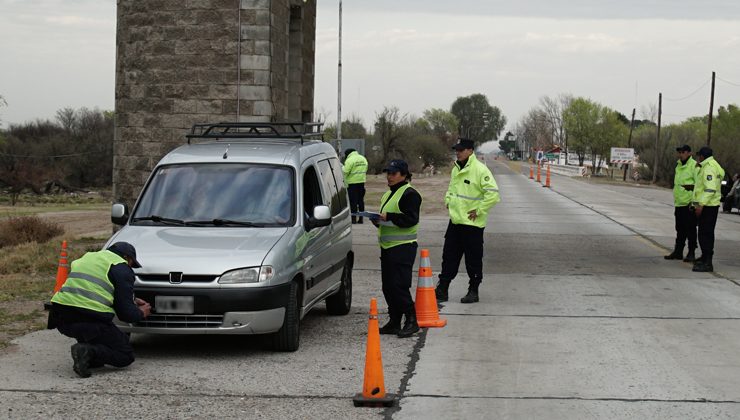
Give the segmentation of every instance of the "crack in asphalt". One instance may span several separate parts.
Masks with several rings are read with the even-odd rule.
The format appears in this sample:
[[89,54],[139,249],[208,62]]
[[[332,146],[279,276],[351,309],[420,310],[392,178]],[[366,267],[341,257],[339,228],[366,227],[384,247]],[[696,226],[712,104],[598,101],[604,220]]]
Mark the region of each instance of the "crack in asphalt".
[[408,383],[415,373],[417,363],[420,359],[420,354],[421,350],[425,345],[427,335],[429,328],[422,328],[419,338],[415,344],[413,349],[410,355],[410,359],[407,365],[407,369],[403,377],[402,377],[396,402],[393,407],[386,408],[384,411],[384,420],[391,420],[393,415],[401,410],[400,404],[401,400],[406,397],[406,393],[408,389]]
[[740,320],[740,317],[694,317],[650,316],[620,316],[616,315],[612,316],[606,315],[571,315],[523,314],[480,314],[458,313],[447,313],[446,311],[445,316],[464,316],[487,317],[503,317],[538,318],[572,318],[577,319],[581,318],[590,319],[642,319],[665,320]]
[[592,398],[584,397],[552,396],[477,396],[463,395],[457,396],[433,394],[409,394],[405,398],[433,398],[456,399],[482,399],[505,400],[559,400],[590,401],[603,401],[632,402],[636,403],[645,402],[682,403],[692,403],[733,404],[740,404],[740,400],[717,400],[701,398],[689,399],[670,399],[648,398],[624,398],[596,397]]
[[[278,399],[296,399],[339,400],[350,400],[352,396],[342,395],[318,395],[314,394],[310,395],[272,394],[246,394],[224,393],[213,394],[200,392],[184,392],[174,393],[158,392],[157,395],[129,392],[99,392],[89,392],[88,395],[99,396],[128,396],[137,398],[148,397],[156,398],[169,397],[192,397],[215,398],[251,398]],[[17,393],[50,394],[79,395],[79,390],[58,390],[26,389],[20,388],[16,389],[0,388],[0,392]]]

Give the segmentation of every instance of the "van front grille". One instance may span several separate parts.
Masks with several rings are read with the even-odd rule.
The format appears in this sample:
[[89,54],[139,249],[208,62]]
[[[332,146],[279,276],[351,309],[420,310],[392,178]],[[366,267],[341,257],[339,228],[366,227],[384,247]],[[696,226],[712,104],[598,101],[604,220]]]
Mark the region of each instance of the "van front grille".
[[217,328],[222,326],[224,315],[176,315],[152,314],[145,319],[134,324],[136,327],[159,328]]
[[[208,283],[213,281],[219,276],[215,275],[201,275],[183,274],[181,278],[181,283]],[[136,274],[140,281],[145,282],[170,282],[170,274]]]

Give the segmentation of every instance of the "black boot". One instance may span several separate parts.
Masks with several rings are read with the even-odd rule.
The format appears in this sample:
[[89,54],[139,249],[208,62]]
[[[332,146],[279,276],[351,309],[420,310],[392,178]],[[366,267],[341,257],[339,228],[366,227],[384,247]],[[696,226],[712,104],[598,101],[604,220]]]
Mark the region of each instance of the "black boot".
[[675,247],[673,252],[663,257],[667,260],[682,260],[683,258],[683,247]]
[[444,282],[440,280],[437,285],[435,289],[435,295],[437,303],[448,301],[448,296],[449,282]]
[[77,375],[83,378],[91,377],[90,366],[93,356],[94,349],[89,345],[82,343],[76,343],[71,348],[71,354],[74,362],[73,369]]
[[690,248],[686,256],[683,260],[685,262],[693,262],[696,260],[695,255],[695,250]]
[[396,317],[392,316],[389,320],[383,327],[379,328],[380,334],[398,334],[401,330],[401,317]]
[[698,264],[695,264],[692,269],[693,272],[713,272],[713,266],[711,261],[707,262],[703,261]]
[[351,216],[351,222],[352,224],[356,224],[357,223],[357,219],[356,216]]
[[466,303],[464,304],[479,302],[478,287],[479,286],[474,286],[470,285],[468,291],[468,293],[462,298],[461,299],[461,303]]
[[417,322],[416,315],[414,312],[405,314],[405,322],[403,328],[396,334],[400,338],[406,338],[411,336],[420,330],[420,328]]
[[357,224],[361,224],[365,223],[363,221],[363,217],[358,217]]

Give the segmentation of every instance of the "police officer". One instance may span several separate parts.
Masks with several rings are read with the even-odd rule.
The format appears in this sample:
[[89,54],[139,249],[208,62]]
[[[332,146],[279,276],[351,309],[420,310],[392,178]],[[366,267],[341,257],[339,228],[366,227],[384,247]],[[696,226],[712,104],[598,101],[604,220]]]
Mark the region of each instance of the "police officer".
[[74,363],[73,368],[78,376],[85,378],[91,375],[90,369],[107,365],[122,367],[130,365],[134,360],[134,354],[127,335],[118,329],[112,321],[115,314],[123,322],[137,322],[148,316],[152,310],[148,302],[134,297],[133,291],[134,273],[132,269],[141,267],[136,257],[136,250],[131,244],[124,242],[116,242],[106,250],[95,252],[89,252],[71,263],[71,269],[66,281],[58,292],[51,298],[52,306],[50,311],[49,328],[57,328],[63,335],[77,339],[77,343],[70,348]]
[[[410,184],[412,175],[409,171],[407,163],[402,160],[392,160],[383,171],[386,173],[389,190],[382,196],[380,204],[380,218],[370,220],[378,229],[379,244],[381,249],[381,264],[382,290],[389,309],[389,320],[380,330],[380,334],[395,334],[400,338],[408,337],[419,331],[414,304],[410,291],[412,283],[412,271],[417,249],[417,235],[422,197]],[[401,325],[402,317],[406,318],[402,329]]]
[[718,215],[721,195],[721,182],[725,175],[725,171],[713,157],[713,150],[705,145],[697,152],[697,161],[700,168],[696,180],[693,198],[698,227],[698,241],[703,255],[695,262],[692,271],[699,272],[713,272],[713,267],[712,261],[714,246],[714,231]]
[[445,200],[450,216],[443,247],[442,268],[435,292],[438,303],[447,301],[449,284],[457,274],[461,259],[464,254],[466,268],[469,279],[468,293],[461,299],[461,303],[473,303],[479,301],[478,291],[482,278],[483,234],[489,210],[500,200],[497,184],[491,172],[486,165],[478,161],[474,152],[474,143],[471,139],[460,138],[454,148],[457,159],[451,173],[451,178]]
[[[677,234],[674,249],[670,254],[663,258],[670,260],[681,260],[692,263],[695,259],[695,250],[697,245],[696,217],[691,207],[694,187],[697,170],[696,162],[691,156],[691,149],[689,145],[684,145],[676,148],[678,159],[675,171],[673,188],[674,204],[675,229]],[[688,239],[688,252],[685,258],[683,256],[684,245]]]
[[[368,170],[368,163],[365,157],[354,149],[349,148],[345,152],[345,159],[343,169],[344,178],[347,185],[350,205],[350,211],[353,213],[364,211],[364,203],[366,174]],[[363,217],[356,218],[353,214],[352,219],[352,223],[363,223]]]

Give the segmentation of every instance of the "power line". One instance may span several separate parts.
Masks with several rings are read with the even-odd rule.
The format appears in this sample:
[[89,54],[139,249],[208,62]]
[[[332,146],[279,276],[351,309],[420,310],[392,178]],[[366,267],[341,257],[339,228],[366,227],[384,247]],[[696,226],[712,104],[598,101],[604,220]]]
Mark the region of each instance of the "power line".
[[740,84],[734,83],[727,80],[720,78],[722,77],[716,76],[717,79],[731,85],[740,87]]
[[675,98],[677,99],[671,98],[663,98],[664,100],[673,102],[685,100],[694,95],[698,92],[704,87],[712,80],[710,79],[706,81],[700,86],[691,93],[688,95],[681,98]]

